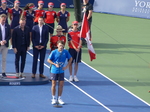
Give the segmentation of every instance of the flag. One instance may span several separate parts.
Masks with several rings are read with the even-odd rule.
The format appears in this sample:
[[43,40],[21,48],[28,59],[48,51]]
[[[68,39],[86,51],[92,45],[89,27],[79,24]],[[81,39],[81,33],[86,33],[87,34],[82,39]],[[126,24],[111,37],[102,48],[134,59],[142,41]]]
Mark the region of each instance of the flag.
[[85,38],[86,42],[87,42],[87,46],[90,57],[91,62],[93,59],[96,59],[96,54],[94,50],[93,46],[91,42],[90,33],[89,24],[87,18],[86,13],[84,13],[82,24],[80,35],[80,37]]

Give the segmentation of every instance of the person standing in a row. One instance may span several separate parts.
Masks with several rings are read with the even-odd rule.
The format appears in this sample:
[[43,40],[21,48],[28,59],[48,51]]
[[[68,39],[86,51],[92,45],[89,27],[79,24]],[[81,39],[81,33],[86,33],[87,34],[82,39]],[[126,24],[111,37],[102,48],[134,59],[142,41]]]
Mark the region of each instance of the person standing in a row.
[[0,16],[1,14],[5,14],[7,16],[6,23],[8,23],[8,15],[10,10],[7,6],[7,0],[1,0],[0,12]]
[[[14,2],[14,6],[11,10],[10,8],[10,15],[11,25],[10,23],[11,29],[11,35],[12,33],[14,28],[19,25],[19,21],[22,13],[22,9],[20,7],[19,9],[20,3],[20,1],[19,0],[15,0]],[[12,44],[12,40],[10,40],[11,45]],[[12,49],[12,46],[10,46],[10,49]]]
[[49,3],[48,4],[48,11],[45,11],[45,17],[44,15],[46,25],[47,25],[49,29],[50,36],[51,38],[54,32],[54,28],[55,24],[54,25],[55,21],[56,17],[57,19],[57,14],[56,13],[53,9],[54,5],[55,4],[51,2]]
[[[15,27],[12,33],[12,45],[15,55],[15,60],[16,76],[17,78],[21,77],[25,77],[24,73],[23,75],[26,60],[26,56],[28,49],[29,51],[30,39],[30,34],[29,29],[26,25],[25,27],[26,21],[26,19],[25,18],[21,18],[19,22],[20,25],[16,26],[18,27]],[[19,66],[19,63],[21,57],[21,66]]]
[[66,12],[66,4],[65,3],[61,3],[60,7],[61,9],[57,14],[57,20],[56,20],[58,23],[58,25],[61,25],[63,29],[65,29],[63,32],[64,36],[66,36],[67,31],[68,33],[68,29],[67,22],[68,22],[70,18],[70,14],[67,10]]
[[[26,5],[24,9],[23,17],[26,18],[26,26],[30,27],[29,28],[30,34],[30,43],[31,41],[31,33],[34,23],[34,17],[35,13],[34,9],[35,5],[32,3],[30,3]],[[30,49],[32,49],[31,43],[30,45]]]
[[6,77],[6,72],[5,74],[6,68],[6,59],[8,51],[9,40],[11,36],[11,32],[10,27],[6,22],[7,16],[5,14],[1,14],[0,17],[0,52],[2,55],[2,76],[5,77]]
[[40,60],[39,71],[40,75],[39,75],[41,78],[45,78],[44,74],[43,76],[44,66],[44,62],[46,51],[47,44],[49,39],[48,38],[49,36],[48,32],[48,28],[45,24],[44,26],[44,19],[43,17],[39,17],[38,20],[38,25],[33,26],[32,31],[32,36],[33,52],[33,58],[32,73],[32,78],[35,78],[36,73],[37,69],[38,56],[40,55]]
[[[78,63],[82,62],[81,61],[82,48],[81,50],[82,46],[82,38],[80,36],[80,31],[78,29],[78,21],[73,21],[72,23],[73,27],[72,32],[71,30],[68,34],[69,48],[69,52],[71,55],[73,59],[72,62],[69,67],[70,76],[69,81],[74,81],[72,80],[76,81],[79,81],[77,77],[78,65]],[[74,62],[74,74],[71,73],[73,72],[72,69],[73,71],[72,67]]]
[[37,25],[38,23],[39,16],[40,17],[44,17],[45,11],[44,9],[43,11],[44,1],[40,0],[38,2],[38,8],[39,9],[35,10],[35,12],[34,25]]

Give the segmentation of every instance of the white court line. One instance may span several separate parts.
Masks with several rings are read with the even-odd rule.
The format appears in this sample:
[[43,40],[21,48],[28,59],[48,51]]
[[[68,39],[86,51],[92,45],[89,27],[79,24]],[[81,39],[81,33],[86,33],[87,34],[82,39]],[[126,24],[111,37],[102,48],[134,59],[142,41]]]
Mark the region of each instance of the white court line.
[[[76,85],[71,82],[67,79],[66,78],[64,79],[76,88],[89,97],[100,105],[106,109],[110,112],[114,112],[113,111],[100,102],[90,95]],[[46,64],[44,62],[44,64],[47,68],[51,68]],[[33,57],[33,53],[32,55],[30,52],[27,52],[27,53]],[[38,61],[40,61],[39,58]]]
[[132,95],[143,102],[149,106],[150,106],[150,104],[145,101],[131,92],[125,88],[114,81],[108,77],[106,76],[102,73],[98,71],[89,65],[87,64],[83,61],[81,62],[84,63],[84,64],[98,73],[112,82],[118,86]]

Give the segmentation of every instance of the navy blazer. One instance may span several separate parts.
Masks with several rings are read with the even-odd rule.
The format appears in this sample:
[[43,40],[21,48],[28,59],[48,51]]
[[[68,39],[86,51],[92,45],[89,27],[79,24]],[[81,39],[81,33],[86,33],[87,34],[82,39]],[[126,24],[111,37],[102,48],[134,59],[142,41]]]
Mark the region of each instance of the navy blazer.
[[[12,47],[18,49],[16,50],[20,50],[20,49],[22,45],[22,35],[20,25],[16,27],[15,27],[12,33]],[[24,35],[26,46],[27,47],[31,46],[30,45],[30,34],[29,27],[25,26],[24,31]]]
[[[11,37],[11,31],[10,27],[6,22],[5,25],[5,39],[7,43],[5,45],[7,48],[9,45],[9,40]],[[2,41],[2,37],[1,28],[0,26],[0,41]]]
[[33,47],[40,45],[47,47],[47,45],[49,38],[49,34],[48,27],[45,25],[43,25],[42,30],[41,40],[42,40],[40,44],[40,34],[39,25],[35,25],[34,27],[33,25],[32,32],[32,39]]

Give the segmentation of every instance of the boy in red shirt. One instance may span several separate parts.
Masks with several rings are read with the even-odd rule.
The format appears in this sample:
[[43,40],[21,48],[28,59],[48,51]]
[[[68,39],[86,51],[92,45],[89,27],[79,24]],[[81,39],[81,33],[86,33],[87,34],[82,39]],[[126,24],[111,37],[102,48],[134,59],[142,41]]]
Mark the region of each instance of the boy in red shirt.
[[53,50],[57,49],[57,43],[59,40],[64,41],[64,45],[66,42],[66,38],[63,34],[62,36],[62,31],[64,31],[64,29],[59,25],[58,25],[55,30],[56,30],[57,34],[52,36],[50,39],[50,47],[52,52]]
[[54,26],[55,19],[57,16],[56,12],[53,10],[54,5],[51,1],[49,4],[48,2],[48,11],[45,11],[45,22],[49,29],[50,34],[50,38],[52,36],[54,31],[54,27],[55,25]]

